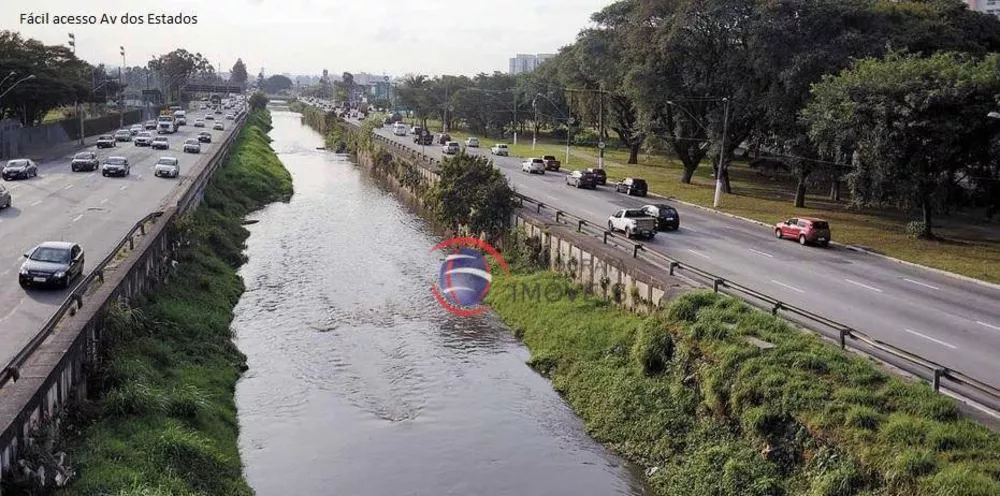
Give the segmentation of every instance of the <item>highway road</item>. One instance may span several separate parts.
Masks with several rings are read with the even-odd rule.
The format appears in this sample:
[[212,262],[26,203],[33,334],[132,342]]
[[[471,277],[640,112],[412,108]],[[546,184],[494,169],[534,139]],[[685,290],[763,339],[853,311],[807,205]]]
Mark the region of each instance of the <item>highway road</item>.
[[[520,171],[521,157],[491,157],[518,192],[603,226],[617,209],[656,203],[672,204],[681,216],[681,229],[660,233],[647,247],[689,264],[839,322],[918,355],[967,374],[995,386],[1000,386],[1000,290],[987,286],[840,247],[823,248],[799,245],[796,241],[775,239],[772,229],[716,213],[657,198],[637,198],[614,192],[613,185],[585,191],[565,185],[565,171],[531,176]],[[385,126],[376,133],[419,151],[411,136],[397,137]],[[426,146],[423,152],[438,159],[442,157],[440,146]],[[474,154],[488,154],[492,142],[483,141],[483,148],[466,150]],[[837,226],[831,226],[835,241]]]
[[[75,241],[85,250],[85,273],[104,258],[138,220],[159,208],[198,161],[207,161],[214,153],[215,149],[232,131],[232,121],[225,121],[226,131],[211,131],[211,120],[206,128],[194,128],[194,119],[203,116],[207,111],[188,111],[188,125],[168,137],[171,149],[165,151],[135,146],[131,143],[118,143],[117,147],[98,150],[93,146],[77,148],[62,157],[38,162],[39,175],[35,178],[5,182],[12,193],[13,203],[11,208],[0,210],[0,366],[7,363],[37,332],[69,294],[68,290],[22,289],[16,281],[24,252],[41,242],[55,240]],[[84,150],[94,150],[101,159],[114,155],[127,157],[131,165],[131,175],[124,178],[102,176],[100,172],[71,172],[69,163],[74,154]],[[155,161],[162,156],[178,157],[181,165],[181,178],[172,179],[154,177],[152,170]],[[205,130],[213,133],[213,143],[203,145],[201,154],[183,153],[183,141]]]

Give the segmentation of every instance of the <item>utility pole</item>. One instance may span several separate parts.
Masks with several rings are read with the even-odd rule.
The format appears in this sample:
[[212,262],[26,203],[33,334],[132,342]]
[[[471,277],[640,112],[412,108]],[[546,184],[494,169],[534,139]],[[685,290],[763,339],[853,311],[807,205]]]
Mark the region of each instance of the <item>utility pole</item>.
[[537,99],[537,94],[532,101],[532,106],[534,110],[533,130],[532,149],[533,150],[535,149],[537,141],[538,118]]
[[69,37],[68,45],[72,47],[72,50],[74,55],[76,54],[76,50],[75,37],[74,33],[68,33],[68,39]]
[[442,124],[442,133],[447,133],[448,131],[447,127],[448,123],[448,112],[450,104],[449,95],[449,87],[447,83],[445,85],[445,101],[444,116],[445,118]]
[[599,92],[599,140],[598,144],[599,150],[599,156],[598,169],[604,169],[604,150],[605,148],[604,137],[604,86],[601,82]]
[[512,92],[513,96],[513,144],[517,146],[517,132],[518,128],[517,113],[517,95],[516,89]]
[[716,186],[713,204],[713,208],[718,208],[720,203],[723,185],[723,181],[724,171],[723,171],[725,155],[725,141],[728,130],[729,106],[729,98],[723,98],[724,106],[724,114],[723,131],[720,142],[720,154],[718,167],[716,173]]
[[120,52],[122,59],[122,65],[119,70],[119,80],[120,102],[120,124],[119,128],[124,128],[125,97],[124,85],[123,76],[123,72],[125,65],[125,50],[123,46],[120,46]]

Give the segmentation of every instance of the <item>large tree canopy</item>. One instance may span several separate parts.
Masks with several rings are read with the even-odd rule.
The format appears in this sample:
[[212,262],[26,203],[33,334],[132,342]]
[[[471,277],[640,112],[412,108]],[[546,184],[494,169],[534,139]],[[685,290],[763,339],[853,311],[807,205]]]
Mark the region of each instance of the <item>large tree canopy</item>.
[[0,118],[15,117],[28,126],[38,124],[49,110],[78,101],[88,101],[92,99],[92,83],[93,67],[78,59],[66,46],[51,46],[32,39],[25,39],[14,31],[0,31],[0,94],[6,93],[0,100]]
[[247,82],[248,78],[248,73],[245,64],[240,57],[233,66],[231,70],[231,82],[239,85],[243,85]]
[[176,49],[168,53],[160,56],[149,61],[147,65],[150,69],[156,71],[164,77],[167,84],[167,90],[182,86],[194,77],[204,73],[215,73],[211,64],[201,53],[192,53],[184,49]]
[[263,85],[263,89],[268,93],[274,94],[275,93],[292,88],[293,84],[291,80],[287,77],[282,75],[273,75],[264,80]]

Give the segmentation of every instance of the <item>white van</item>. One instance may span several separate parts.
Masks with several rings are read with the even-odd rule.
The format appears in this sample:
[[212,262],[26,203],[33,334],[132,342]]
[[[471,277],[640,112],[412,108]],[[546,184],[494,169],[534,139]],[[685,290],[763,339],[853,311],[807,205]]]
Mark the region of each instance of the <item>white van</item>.
[[406,136],[408,131],[406,125],[401,122],[396,122],[393,126],[393,134],[399,136]]
[[175,118],[176,122],[176,126],[186,125],[186,112],[183,110],[176,110],[173,114]]

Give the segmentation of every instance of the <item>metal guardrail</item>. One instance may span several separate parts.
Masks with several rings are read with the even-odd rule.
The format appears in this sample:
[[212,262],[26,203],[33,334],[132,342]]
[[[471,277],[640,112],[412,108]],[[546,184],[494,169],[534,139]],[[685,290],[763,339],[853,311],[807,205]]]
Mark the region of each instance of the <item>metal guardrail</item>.
[[[1000,411],[1000,389],[985,383],[966,374],[892,345],[851,327],[807,310],[790,304],[720,276],[715,275],[689,264],[675,260],[660,252],[646,249],[644,245],[595,225],[591,222],[521,194],[515,193],[522,206],[526,203],[535,204],[537,213],[547,210],[555,211],[555,222],[570,226],[575,225],[577,232],[601,239],[603,243],[611,245],[631,253],[632,257],[665,267],[672,276],[679,270],[693,274],[711,286],[716,293],[727,289],[750,304],[761,303],[769,307],[772,316],[784,312],[807,322],[827,327],[836,331],[840,348],[845,350],[849,348],[871,355],[869,349],[895,359],[911,367],[910,372],[930,380],[936,393],[941,392],[942,382],[947,381],[978,397],[973,400],[983,403],[995,412]],[[378,141],[405,152],[432,165],[441,165],[441,160],[427,155],[394,140],[373,133],[373,137]],[[821,335],[825,335],[815,329],[809,329]]]
[[[0,371],[0,390],[11,380],[16,382],[20,377],[20,370],[30,357],[55,330],[67,313],[74,312],[83,307],[83,297],[96,280],[104,281],[104,271],[115,259],[123,247],[127,244],[130,250],[134,249],[135,237],[137,232],[144,236],[147,223],[157,220],[164,215],[164,211],[156,211],[139,220],[106,257],[86,276],[74,288],[69,297],[63,302],[35,335]],[[238,135],[236,131],[242,127],[249,113],[245,112],[235,123],[234,129],[218,149],[196,178],[192,179],[190,185],[176,204],[182,213],[191,202],[196,192],[192,185],[204,183],[203,179],[213,173],[219,164],[228,153]]]

